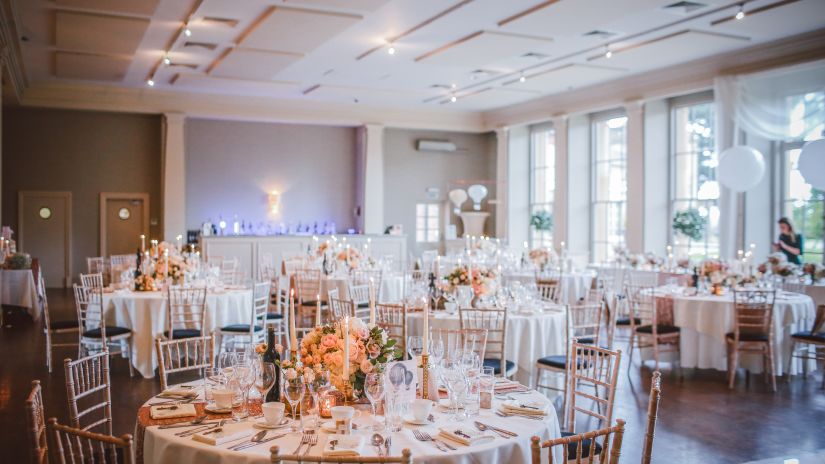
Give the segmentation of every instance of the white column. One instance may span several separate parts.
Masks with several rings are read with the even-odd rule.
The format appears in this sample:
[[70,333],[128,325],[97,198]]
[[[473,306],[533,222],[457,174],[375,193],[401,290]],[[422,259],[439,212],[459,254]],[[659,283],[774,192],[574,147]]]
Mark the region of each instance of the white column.
[[530,220],[529,209],[529,181],[530,177],[529,164],[529,132],[526,126],[511,127],[508,131],[508,173],[507,196],[508,200],[507,223],[507,236],[509,245],[520,254],[522,243],[530,237],[528,229]]
[[363,232],[369,234],[382,234],[385,228],[384,219],[384,171],[383,162],[384,140],[384,126],[377,124],[366,124],[359,130],[359,135],[362,139],[360,144],[363,153],[359,154],[363,160],[363,198],[362,202]]
[[503,239],[508,237],[508,232],[507,221],[509,205],[508,192],[508,174],[509,152],[509,128],[505,127],[496,129],[497,158],[496,156],[496,223],[495,228],[496,237]]
[[562,242],[569,243],[568,236],[568,181],[569,177],[568,172],[568,117],[564,115],[553,118],[552,122],[553,124],[555,144],[555,187],[553,211],[554,220],[553,233],[554,247],[559,248]]
[[174,242],[176,235],[186,235],[186,210],[185,195],[186,187],[185,182],[186,178],[185,171],[185,137],[184,133],[185,115],[180,113],[165,113],[163,119],[163,144],[162,179],[163,240]]
[[662,255],[666,254],[666,248],[672,239],[669,234],[671,220],[669,215],[670,205],[669,184],[670,172],[669,168],[670,152],[669,128],[670,124],[670,108],[666,99],[646,101],[644,111],[645,130],[644,137],[645,141],[644,156],[645,162],[644,195],[645,199],[644,208],[644,243],[645,251],[652,252]]
[[627,173],[626,240],[627,247],[632,252],[640,253],[645,251],[644,244],[644,223],[645,217],[644,212],[645,182],[644,175],[645,171],[644,148],[644,103],[640,101],[628,103],[625,107],[627,118]]
[[567,198],[558,198],[557,201],[565,202],[567,210],[567,239],[566,244],[570,252],[582,255],[589,255],[592,260],[591,228],[590,224],[592,215],[591,206],[591,143],[590,118],[586,115],[573,115],[568,118],[567,125],[567,143],[569,155],[567,159],[567,174],[569,181],[567,185]]

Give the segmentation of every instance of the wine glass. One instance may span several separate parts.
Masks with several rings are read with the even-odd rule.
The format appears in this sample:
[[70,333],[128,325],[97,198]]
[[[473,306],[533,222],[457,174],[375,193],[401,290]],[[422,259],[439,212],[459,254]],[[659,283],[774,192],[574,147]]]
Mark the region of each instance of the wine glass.
[[250,389],[255,382],[255,369],[252,365],[248,364],[239,364],[234,367],[233,375],[242,390],[243,408],[244,417],[248,416],[248,411],[247,406]]
[[444,342],[440,337],[436,337],[430,336],[429,343],[429,353],[430,359],[435,366],[439,366],[440,362],[444,355]]
[[373,428],[373,430],[378,431],[382,429],[377,418],[377,412],[376,408],[378,403],[383,399],[385,392],[383,374],[375,373],[371,373],[366,376],[364,384],[365,386],[364,390],[368,400],[369,400],[372,408],[372,414],[375,421]]
[[266,396],[275,383],[276,373],[276,366],[272,363],[260,361],[262,362],[256,364],[255,381],[254,385],[260,394],[262,403],[267,401]]
[[419,356],[423,353],[423,336],[409,336],[407,342],[407,349],[409,354],[412,359],[414,359]]
[[290,429],[294,432],[301,431],[301,427],[298,423],[297,414],[298,405],[303,399],[305,388],[302,378],[298,376],[292,379],[284,379],[282,390],[284,395],[291,407],[293,418],[293,423]]
[[226,382],[233,376],[234,367],[237,363],[237,355],[233,352],[221,352],[218,358],[218,366]]
[[464,418],[460,408],[462,406],[463,396],[466,394],[467,386],[466,378],[462,370],[460,362],[449,360],[443,360],[440,375],[442,382],[447,388],[452,408],[453,406],[454,419],[461,422]]

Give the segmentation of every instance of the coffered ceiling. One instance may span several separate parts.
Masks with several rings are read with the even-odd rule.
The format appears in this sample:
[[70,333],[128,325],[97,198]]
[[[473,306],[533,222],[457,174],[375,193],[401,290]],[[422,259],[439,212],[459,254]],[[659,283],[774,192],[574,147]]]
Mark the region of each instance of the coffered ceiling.
[[[203,97],[238,95],[409,109],[420,108],[444,111],[483,111],[651,71],[825,27],[825,0],[755,0],[743,1],[705,0],[430,0],[9,0],[21,49],[24,76],[30,87],[65,82],[80,82],[161,92],[194,93]],[[742,4],[745,18],[734,19]]]

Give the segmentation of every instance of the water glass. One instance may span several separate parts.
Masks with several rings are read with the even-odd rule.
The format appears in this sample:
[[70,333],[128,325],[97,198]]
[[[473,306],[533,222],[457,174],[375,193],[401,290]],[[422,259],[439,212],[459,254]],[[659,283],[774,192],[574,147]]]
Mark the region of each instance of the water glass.
[[400,396],[389,396],[385,402],[385,420],[391,432],[398,432],[402,430],[403,424],[403,418],[407,410],[407,403],[401,400]]
[[467,417],[477,417],[480,412],[480,379],[477,377],[473,378],[468,378],[464,404],[465,413]]
[[484,367],[478,379],[479,381],[479,398],[480,408],[487,409],[492,409],[492,401],[494,394],[495,378],[493,374],[493,369],[489,367]]
[[409,336],[407,342],[407,349],[409,354],[412,359],[416,359],[417,357],[422,355],[423,351],[423,336]]
[[381,402],[384,397],[385,393],[384,381],[383,374],[370,373],[366,376],[364,385],[364,391],[368,400],[369,400],[372,408],[372,415],[375,422],[373,430],[377,431],[384,430],[377,418],[377,405]]
[[297,432],[301,430],[302,427],[297,418],[297,413],[298,405],[304,397],[305,385],[300,377],[290,380],[284,379],[282,388],[284,397],[287,399],[291,407],[293,418],[293,422],[291,428],[293,432]]
[[227,384],[233,393],[232,408],[232,413],[231,411],[232,418],[235,422],[239,422],[248,416],[246,405],[246,391],[241,386],[240,381],[233,379]]
[[220,368],[206,368],[204,371],[204,392],[205,398],[208,404],[213,404],[213,397],[212,393],[213,389],[220,388],[222,381],[222,376]]

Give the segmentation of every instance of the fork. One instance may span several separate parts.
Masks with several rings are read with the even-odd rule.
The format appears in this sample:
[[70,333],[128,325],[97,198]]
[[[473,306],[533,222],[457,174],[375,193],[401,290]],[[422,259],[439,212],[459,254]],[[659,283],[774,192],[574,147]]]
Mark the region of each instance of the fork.
[[412,432],[415,438],[420,441],[424,442],[428,441],[432,441],[435,447],[439,449],[439,450],[443,452],[447,452],[447,450],[439,443],[431,440],[424,437],[419,430],[413,429]]
[[509,413],[504,413],[500,411],[496,411],[495,414],[501,417],[516,417],[529,419],[533,420],[537,420],[541,421],[545,418],[542,416],[534,416],[521,414]]
[[310,434],[306,433],[304,433],[302,437],[301,441],[296,449],[292,454],[294,455],[298,455],[300,450],[302,446],[309,443],[310,439]]
[[429,441],[434,443],[436,447],[441,450],[446,452],[445,447],[451,450],[456,450],[456,448],[445,442],[434,438],[427,433],[419,430],[413,430],[413,433],[416,438],[421,441]]
[[312,447],[313,447],[317,444],[318,436],[313,434],[314,435],[310,435],[310,440],[307,447],[304,452],[303,454],[304,456],[308,455],[308,454]]

